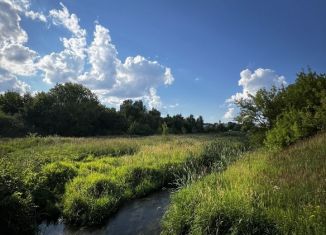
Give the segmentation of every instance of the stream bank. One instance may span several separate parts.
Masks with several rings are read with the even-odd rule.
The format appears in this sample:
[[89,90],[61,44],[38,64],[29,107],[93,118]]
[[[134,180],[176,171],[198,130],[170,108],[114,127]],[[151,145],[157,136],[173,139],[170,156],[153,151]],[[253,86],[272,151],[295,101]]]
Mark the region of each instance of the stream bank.
[[170,201],[170,197],[171,191],[164,190],[162,191],[156,192],[145,197],[133,200],[128,202],[117,211],[117,213],[112,216],[105,225],[99,228],[88,229],[86,228],[73,228],[61,222],[54,224],[50,224],[42,223],[39,227],[39,235],[44,235],[113,235],[117,234],[122,235],[136,235],[134,234],[151,235],[160,234],[161,228],[160,221],[165,212]]

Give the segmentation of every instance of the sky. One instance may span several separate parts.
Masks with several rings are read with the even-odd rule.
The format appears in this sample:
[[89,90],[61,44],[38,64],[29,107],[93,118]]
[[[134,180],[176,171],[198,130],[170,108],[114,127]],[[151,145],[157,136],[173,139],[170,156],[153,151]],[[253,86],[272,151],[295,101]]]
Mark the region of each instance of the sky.
[[101,102],[109,107],[117,107],[125,99],[142,99],[148,108],[156,108],[164,114],[202,115],[205,122],[232,121],[238,111],[233,103],[236,99],[245,98],[262,88],[285,86],[294,82],[297,73],[309,67],[319,73],[326,73],[326,0],[246,0],[207,0],[203,1],[187,0],[82,0],[64,0],[60,1],[48,0],[0,0],[0,92],[12,90],[22,93],[35,93],[48,90],[58,83],[73,82],[83,84],[97,94]]

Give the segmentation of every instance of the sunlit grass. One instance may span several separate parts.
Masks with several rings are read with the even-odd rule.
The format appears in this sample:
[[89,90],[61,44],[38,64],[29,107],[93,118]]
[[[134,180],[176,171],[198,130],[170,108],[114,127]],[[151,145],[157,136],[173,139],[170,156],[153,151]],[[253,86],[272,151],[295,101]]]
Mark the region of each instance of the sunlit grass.
[[185,188],[173,195],[171,204],[163,220],[164,234],[249,234],[326,234],[326,134],[322,134],[309,140],[303,141],[281,152],[273,153],[258,151],[248,154],[228,168],[225,172],[212,174]]
[[[133,198],[137,198],[164,187],[185,185],[199,177],[191,177],[195,175],[203,176],[217,161],[226,164],[225,159],[233,154],[237,156],[246,149],[238,137],[219,137],[207,135],[190,135],[188,136],[172,136],[164,137],[158,136],[135,138],[88,138],[34,137],[19,139],[0,139],[0,163],[4,176],[7,171],[10,176],[22,182],[26,195],[30,194],[40,219],[54,219],[61,215],[68,223],[87,226],[100,224],[119,208],[122,203]],[[183,176],[190,175],[192,180],[188,177]],[[218,164],[213,166],[221,167]],[[235,152],[230,150],[234,148]]]

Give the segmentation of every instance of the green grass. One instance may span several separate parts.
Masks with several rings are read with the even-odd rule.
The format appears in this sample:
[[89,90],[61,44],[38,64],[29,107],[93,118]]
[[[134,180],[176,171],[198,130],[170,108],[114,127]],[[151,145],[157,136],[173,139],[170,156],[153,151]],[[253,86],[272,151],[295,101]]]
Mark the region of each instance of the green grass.
[[272,153],[261,150],[249,153],[233,164],[224,172],[211,174],[179,191],[172,196],[172,202],[162,221],[163,229],[163,234],[326,234],[326,134],[321,134],[313,138],[298,143],[282,151]]
[[[9,218],[13,215],[21,218],[22,222],[25,215],[29,218],[34,216],[38,219],[54,219],[62,215],[66,222],[71,224],[91,226],[103,223],[125,201],[148,194],[165,186],[187,185],[191,180],[184,175],[190,174],[202,175],[211,169],[221,168],[245,150],[243,142],[241,137],[216,137],[209,135],[192,135],[187,136],[171,136],[165,137],[157,136],[138,138],[86,138],[34,137],[18,139],[0,139],[0,207],[1,211],[0,224],[13,223]],[[10,208],[21,207],[22,211]],[[30,220],[26,220],[26,224],[31,224]]]

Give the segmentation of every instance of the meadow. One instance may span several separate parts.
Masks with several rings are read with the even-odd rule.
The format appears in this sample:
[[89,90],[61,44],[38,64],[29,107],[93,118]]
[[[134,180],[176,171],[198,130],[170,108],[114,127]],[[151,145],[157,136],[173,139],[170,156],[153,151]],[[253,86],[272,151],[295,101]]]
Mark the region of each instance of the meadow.
[[326,234],[326,140],[326,133],[308,139],[299,141],[295,144],[282,150],[272,152],[261,149],[244,154],[240,159],[232,164],[224,172],[214,172],[176,192],[172,197],[172,201],[162,221],[163,229],[162,234]]
[[226,136],[198,135],[174,136],[163,136],[140,137],[82,138],[44,137],[30,136],[26,138],[0,139],[0,191],[1,203],[0,222],[2,229],[7,228],[10,233],[33,233],[38,223],[44,220],[52,221],[62,217],[66,223],[78,226],[95,226],[101,224],[106,220],[125,202],[134,198],[141,197],[164,187],[185,187],[213,170],[224,169],[226,165],[238,158],[247,149],[244,136]]

